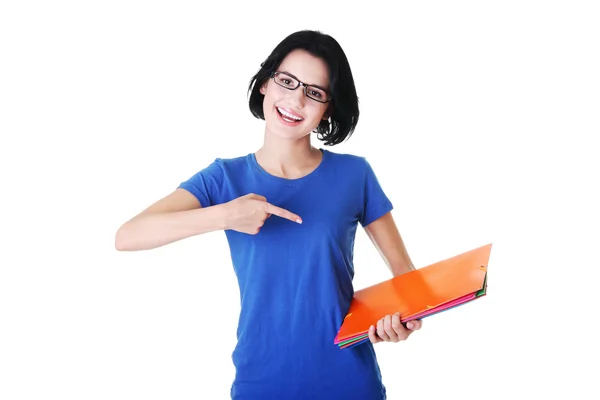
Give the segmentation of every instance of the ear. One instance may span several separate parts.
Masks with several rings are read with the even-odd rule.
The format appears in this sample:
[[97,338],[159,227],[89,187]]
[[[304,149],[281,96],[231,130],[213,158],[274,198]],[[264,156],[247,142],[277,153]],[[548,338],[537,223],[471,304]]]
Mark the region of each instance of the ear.
[[266,90],[268,82],[268,80],[264,80],[266,81],[261,85],[259,89],[260,93],[264,95],[266,94]]
[[329,120],[330,116],[331,106],[328,106],[328,107],[324,113],[322,117],[322,120],[327,120],[325,121]]

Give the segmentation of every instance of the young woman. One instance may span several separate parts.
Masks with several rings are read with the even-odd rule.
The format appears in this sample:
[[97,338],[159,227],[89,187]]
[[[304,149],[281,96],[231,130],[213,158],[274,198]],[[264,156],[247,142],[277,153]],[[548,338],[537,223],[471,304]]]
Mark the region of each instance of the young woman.
[[312,146],[310,134],[314,131],[326,146],[341,143],[353,133],[359,117],[358,101],[351,70],[343,50],[331,36],[313,31],[299,31],[285,38],[273,51],[250,82],[249,108],[255,117],[265,120],[264,144],[257,151],[237,158],[217,159],[183,182],[171,193],[122,225],[116,235],[116,249],[128,251],[153,248],[207,232],[223,230],[228,241],[241,295],[241,310],[237,335],[238,341],[232,357],[236,372],[230,395],[234,399],[358,399],[365,400],[386,399],[386,393],[373,346],[376,342],[405,340],[414,330],[420,329],[421,321],[410,322],[404,328],[397,315],[388,315],[369,330],[370,341],[352,348],[340,349],[332,343],[353,298],[353,247],[358,223],[364,228],[394,276],[414,269],[391,214],[392,204],[382,189],[373,170],[364,157],[336,153]]

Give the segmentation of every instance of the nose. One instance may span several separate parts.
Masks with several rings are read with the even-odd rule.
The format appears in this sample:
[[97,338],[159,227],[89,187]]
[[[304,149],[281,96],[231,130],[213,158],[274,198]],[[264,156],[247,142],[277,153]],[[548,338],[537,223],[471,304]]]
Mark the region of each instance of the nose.
[[304,106],[306,98],[305,92],[306,88],[301,84],[294,90],[290,91],[290,96],[294,106],[295,106],[301,110]]

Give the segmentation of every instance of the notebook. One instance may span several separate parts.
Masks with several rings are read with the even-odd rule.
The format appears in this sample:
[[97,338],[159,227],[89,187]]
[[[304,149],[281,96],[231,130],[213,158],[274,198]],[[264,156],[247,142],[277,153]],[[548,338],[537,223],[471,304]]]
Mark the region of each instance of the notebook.
[[334,340],[334,344],[342,348],[352,347],[368,341],[368,330],[371,325],[376,325],[377,321],[385,316],[400,313],[401,322],[405,324],[411,320],[422,319],[438,313],[443,312],[485,296],[487,288],[487,270],[492,244],[485,245],[362,289],[355,292],[347,314]]

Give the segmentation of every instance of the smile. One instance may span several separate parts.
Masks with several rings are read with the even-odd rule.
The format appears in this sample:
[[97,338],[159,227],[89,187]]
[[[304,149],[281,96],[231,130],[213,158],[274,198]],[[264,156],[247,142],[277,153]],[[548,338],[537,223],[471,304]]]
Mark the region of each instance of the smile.
[[278,113],[279,119],[288,125],[296,125],[303,121],[303,118],[291,112],[279,107],[275,107]]

